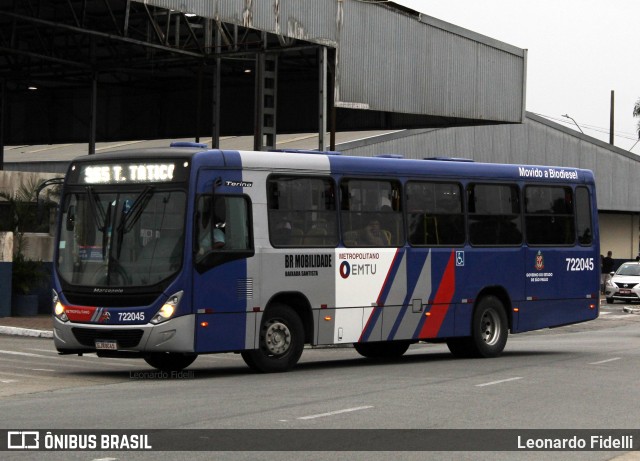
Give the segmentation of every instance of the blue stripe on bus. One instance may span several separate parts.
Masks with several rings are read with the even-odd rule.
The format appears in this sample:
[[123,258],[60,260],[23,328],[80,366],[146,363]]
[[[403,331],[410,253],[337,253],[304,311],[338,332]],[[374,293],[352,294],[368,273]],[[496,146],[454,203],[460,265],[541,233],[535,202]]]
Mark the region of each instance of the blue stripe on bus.
[[[423,268],[426,263],[429,254],[429,250],[425,250],[424,252],[415,252],[412,256],[411,265],[420,269],[418,270],[410,270],[407,266],[407,282],[406,295],[402,306],[391,330],[386,340],[393,340],[401,324],[408,309],[415,292]],[[409,266],[408,260],[406,265]]]
[[[556,181],[563,184],[580,183],[590,183],[594,181],[593,173],[589,170],[571,167],[500,164],[495,164],[468,162],[381,158],[340,156],[328,156],[332,173],[343,175],[356,175],[363,174],[388,177],[411,177],[417,174],[421,176],[427,173],[432,177],[459,179],[457,178],[485,178],[493,180],[497,178],[516,181],[523,180],[533,183],[537,180],[550,181]],[[555,177],[553,172],[567,172],[571,175],[575,172],[576,177]]]
[[373,331],[383,312],[384,305],[393,285],[396,280],[396,276],[401,265],[402,260],[405,253],[404,249],[398,249],[391,264],[384,282],[376,302],[377,306],[375,306],[364,328],[359,341],[364,342],[368,341]]

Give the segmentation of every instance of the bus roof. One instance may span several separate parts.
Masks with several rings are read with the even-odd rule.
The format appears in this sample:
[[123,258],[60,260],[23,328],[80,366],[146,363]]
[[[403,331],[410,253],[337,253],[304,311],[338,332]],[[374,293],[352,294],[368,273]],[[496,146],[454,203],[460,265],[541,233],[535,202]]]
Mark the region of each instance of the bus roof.
[[[467,159],[443,158],[421,160],[398,158],[394,156],[384,157],[364,157],[341,155],[306,155],[300,152],[291,153],[283,152],[247,152],[241,151],[236,154],[240,156],[243,168],[278,170],[281,165],[289,171],[296,170],[306,171],[311,170],[343,175],[356,175],[381,176],[392,175],[404,177],[416,177],[431,175],[443,178],[462,178],[520,180],[584,183],[582,182],[594,183],[594,177],[590,170],[563,166],[548,166],[482,163],[474,162]],[[233,151],[222,151],[227,156],[234,155]]]
[[408,159],[393,155],[387,155],[383,157],[366,157],[339,155],[335,152],[305,151],[264,151],[260,152],[246,151],[231,151],[212,149],[204,149],[202,145],[189,144],[163,148],[131,149],[74,158],[73,163],[121,161],[127,159],[161,159],[178,158],[191,159],[195,166],[209,166],[256,169],[293,172],[297,170],[301,172],[322,172],[326,174],[381,176],[391,175],[410,178],[432,175],[442,178],[461,178],[519,180],[571,183],[594,183],[594,176],[590,170],[564,166],[548,166],[513,164],[481,163],[464,159],[440,157],[427,159]]

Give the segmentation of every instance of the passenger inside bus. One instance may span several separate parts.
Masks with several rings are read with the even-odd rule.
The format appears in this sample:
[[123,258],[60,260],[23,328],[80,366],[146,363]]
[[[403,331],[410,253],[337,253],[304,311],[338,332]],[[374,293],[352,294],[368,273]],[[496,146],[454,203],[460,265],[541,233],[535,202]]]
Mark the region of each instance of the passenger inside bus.
[[208,208],[203,207],[203,211],[200,215],[199,225],[198,255],[202,255],[213,249],[219,249],[224,247],[226,242],[225,234],[226,224],[222,216],[224,216],[224,200],[217,199],[215,203],[215,212],[212,219]]
[[[218,222],[214,227],[212,233],[211,230],[210,225],[205,228],[202,233],[199,246],[199,254],[203,254],[212,249],[216,249],[223,248],[225,244],[225,234],[223,230],[224,226],[224,223]],[[213,245],[211,242],[213,237]]]
[[381,228],[380,222],[380,218],[376,216],[370,219],[368,223],[360,233],[360,240],[361,244],[375,246],[389,246],[391,242],[391,235],[389,231]]

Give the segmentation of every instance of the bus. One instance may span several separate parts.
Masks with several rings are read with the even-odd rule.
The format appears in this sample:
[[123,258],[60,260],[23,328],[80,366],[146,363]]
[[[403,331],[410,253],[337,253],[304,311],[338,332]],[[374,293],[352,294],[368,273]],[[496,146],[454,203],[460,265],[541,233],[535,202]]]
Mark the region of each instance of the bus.
[[175,143],[166,148],[130,150],[81,157],[71,161],[62,189],[53,267],[54,344],[61,355],[93,353],[106,357],[138,357],[159,370],[179,371],[189,366],[199,354],[239,352],[248,366],[259,372],[287,371],[297,363],[305,346],[352,345],[363,357],[394,359],[416,342],[445,343],[456,357],[497,357],[504,350],[509,334],[590,321],[599,316],[599,241],[593,172],[579,168],[480,163],[454,158],[408,159],[397,156],[359,157],[319,151],[263,152],[216,150],[197,143]]

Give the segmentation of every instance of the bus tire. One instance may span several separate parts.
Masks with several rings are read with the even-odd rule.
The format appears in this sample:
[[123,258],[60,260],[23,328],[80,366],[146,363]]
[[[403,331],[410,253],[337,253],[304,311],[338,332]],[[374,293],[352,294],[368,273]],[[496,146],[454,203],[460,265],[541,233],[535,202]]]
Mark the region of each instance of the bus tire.
[[454,356],[462,358],[490,358],[499,356],[503,351],[507,341],[508,333],[508,323],[506,313],[502,303],[496,296],[486,296],[480,300],[474,311],[472,322],[472,332],[471,337],[451,338],[446,341],[449,349]]
[[263,317],[260,330],[259,349],[242,351],[241,355],[247,365],[253,370],[265,373],[287,371],[297,364],[304,347],[304,328],[300,317],[288,306],[281,304],[276,304],[267,309]]
[[144,358],[147,364],[159,370],[169,372],[175,372],[180,371],[192,364],[196,360],[197,356],[196,354],[185,354],[166,352],[161,352],[159,353],[154,353],[146,355]]
[[408,349],[410,345],[410,341],[394,341],[390,342],[354,343],[354,348],[361,356],[373,359],[395,359],[401,357]]
[[496,296],[488,296],[481,299],[474,312],[472,327],[472,334],[471,338],[473,347],[473,355],[477,357],[490,358],[499,356],[503,351],[507,341],[508,333],[508,322],[504,307],[501,301]]

